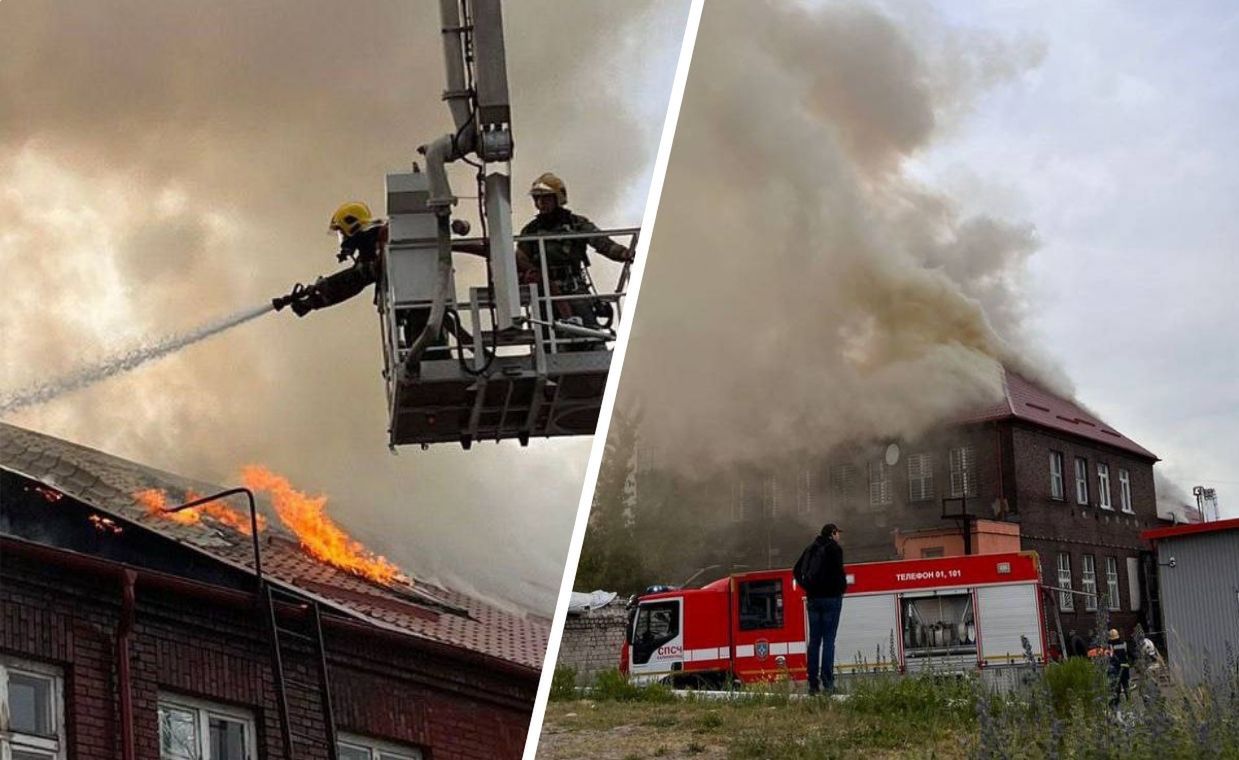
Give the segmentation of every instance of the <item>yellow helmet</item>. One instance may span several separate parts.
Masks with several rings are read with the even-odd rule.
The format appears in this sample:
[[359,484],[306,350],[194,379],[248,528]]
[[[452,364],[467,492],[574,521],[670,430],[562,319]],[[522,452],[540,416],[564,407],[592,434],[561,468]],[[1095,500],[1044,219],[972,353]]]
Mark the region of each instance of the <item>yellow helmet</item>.
[[547,172],[538,177],[532,184],[530,191],[530,196],[547,195],[552,194],[556,196],[558,203],[562,206],[567,204],[566,184],[553,173]]
[[346,237],[352,237],[373,221],[373,216],[367,205],[361,202],[351,201],[341,205],[332,216],[329,228],[330,231],[338,231]]

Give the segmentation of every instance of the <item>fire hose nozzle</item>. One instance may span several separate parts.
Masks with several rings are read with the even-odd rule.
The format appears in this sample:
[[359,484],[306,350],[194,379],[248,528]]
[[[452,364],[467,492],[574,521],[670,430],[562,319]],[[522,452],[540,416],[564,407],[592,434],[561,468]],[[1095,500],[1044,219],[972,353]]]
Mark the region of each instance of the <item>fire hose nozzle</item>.
[[307,289],[298,282],[290,293],[272,299],[271,303],[275,311],[280,311],[285,307],[291,305],[304,298]]

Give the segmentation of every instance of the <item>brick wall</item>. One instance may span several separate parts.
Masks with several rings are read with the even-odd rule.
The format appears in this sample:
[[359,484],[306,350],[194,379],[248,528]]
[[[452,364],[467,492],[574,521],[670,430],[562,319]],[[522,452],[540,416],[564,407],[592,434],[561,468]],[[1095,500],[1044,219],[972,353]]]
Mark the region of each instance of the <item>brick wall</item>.
[[[520,678],[393,641],[328,631],[328,646],[337,729],[422,748],[429,757],[480,758],[520,756],[537,677]],[[254,614],[139,585],[131,652],[136,752],[144,760],[159,760],[157,702],[161,690],[244,708],[255,717],[261,758],[284,757],[267,640]],[[63,672],[69,758],[80,760],[110,760],[121,757],[114,640],[120,613],[120,588],[117,580],[71,572],[9,554],[0,565],[0,653],[57,665]],[[289,683],[288,697],[295,734],[307,737],[295,746],[292,756],[309,760],[327,757],[319,689]],[[309,649],[293,647],[285,666],[288,680],[317,683],[317,667]]]
[[613,603],[606,607],[586,614],[569,616],[566,621],[558,661],[560,665],[573,667],[577,672],[578,685],[588,685],[598,672],[618,668],[621,646],[623,641],[627,614],[623,605]]
[[[1057,559],[1060,552],[1070,556],[1072,587],[1082,589],[1083,555],[1094,556],[1099,590],[1105,592],[1106,576],[1105,557],[1115,557],[1118,564],[1120,609],[1109,613],[1111,624],[1128,634],[1142,616],[1130,608],[1130,586],[1140,580],[1128,577],[1127,558],[1136,558],[1145,547],[1139,533],[1158,524],[1152,462],[1114,448],[1029,427],[1015,426],[1012,430],[1012,459],[1015,476],[1013,497],[1019,509],[1023,547],[1039,552],[1044,581],[1057,584]],[[1097,625],[1096,613],[1084,610],[1084,599],[1077,596],[1075,613],[1060,612],[1064,628],[1089,636]],[[1051,450],[1063,454],[1064,500],[1052,499],[1049,462]],[[1079,505],[1076,500],[1074,458],[1083,457],[1088,464],[1089,505]],[[1111,510],[1100,508],[1097,464],[1109,465]],[[1119,470],[1127,469],[1130,479],[1133,515],[1121,512]]]

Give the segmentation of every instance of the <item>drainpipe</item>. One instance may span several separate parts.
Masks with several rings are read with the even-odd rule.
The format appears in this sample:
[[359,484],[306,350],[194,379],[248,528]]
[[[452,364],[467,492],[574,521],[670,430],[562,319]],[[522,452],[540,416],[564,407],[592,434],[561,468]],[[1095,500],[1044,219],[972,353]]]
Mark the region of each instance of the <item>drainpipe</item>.
[[122,590],[122,604],[120,620],[116,635],[116,652],[118,675],[118,686],[120,701],[121,743],[123,760],[135,760],[134,723],[130,653],[130,641],[134,623],[135,589],[137,574],[133,569],[125,568],[120,575]]
[[1000,426],[995,425],[995,429],[998,455],[997,460],[997,473],[998,497],[1001,501],[1005,499],[1004,476],[1004,455],[1003,432]]

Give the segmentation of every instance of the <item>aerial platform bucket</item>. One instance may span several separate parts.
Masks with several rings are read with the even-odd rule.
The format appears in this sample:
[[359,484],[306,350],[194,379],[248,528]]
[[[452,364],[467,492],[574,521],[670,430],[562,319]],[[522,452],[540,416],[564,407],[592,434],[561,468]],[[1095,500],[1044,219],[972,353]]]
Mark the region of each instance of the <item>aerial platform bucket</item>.
[[[594,432],[612,356],[611,341],[620,316],[626,279],[623,275],[613,293],[551,295],[544,263],[540,281],[519,286],[519,326],[498,331],[494,300],[489,287],[472,287],[463,295],[457,292],[454,267],[446,285],[448,315],[438,336],[414,357],[412,348],[428,319],[443,271],[438,265],[443,245],[476,252],[487,248],[484,239],[451,239],[447,222],[425,206],[430,189],[425,175],[417,172],[387,176],[390,237],[378,299],[383,340],[391,446],[456,442],[468,449],[474,441],[516,439],[523,445],[532,437],[590,435]],[[609,303],[614,317],[607,330],[565,326],[555,316],[558,302]],[[634,247],[639,229],[628,228],[601,232]],[[538,247],[551,240],[600,234],[515,238]],[[496,279],[502,267],[492,267]]]

